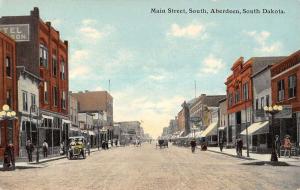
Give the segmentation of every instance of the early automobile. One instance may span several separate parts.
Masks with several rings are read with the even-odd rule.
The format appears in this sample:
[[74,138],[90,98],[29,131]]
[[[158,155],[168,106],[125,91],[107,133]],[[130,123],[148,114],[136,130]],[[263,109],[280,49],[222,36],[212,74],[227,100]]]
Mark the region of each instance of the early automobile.
[[67,154],[67,158],[70,159],[79,158],[81,155],[84,160],[86,158],[86,154],[85,147],[86,141],[85,137],[81,136],[75,136],[73,137],[69,137],[69,146]]
[[157,147],[158,146],[161,148],[168,148],[168,140],[160,139],[159,139],[157,144],[156,145],[156,149]]

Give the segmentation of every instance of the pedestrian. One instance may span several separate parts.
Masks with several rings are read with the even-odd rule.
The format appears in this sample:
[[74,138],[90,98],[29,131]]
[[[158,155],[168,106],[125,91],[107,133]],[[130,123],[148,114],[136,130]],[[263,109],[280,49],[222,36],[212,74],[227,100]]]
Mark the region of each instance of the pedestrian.
[[43,148],[43,152],[44,158],[47,158],[48,154],[48,143],[46,141],[46,139],[45,139],[42,145]]
[[220,151],[222,152],[224,144],[224,142],[223,138],[221,138],[219,143]]
[[30,140],[27,140],[26,147],[26,149],[28,156],[29,163],[30,162],[34,161],[32,159],[32,154],[34,150],[34,147]]
[[90,155],[90,150],[91,146],[90,148],[90,142],[87,142],[87,150],[89,157]]
[[239,154],[241,158],[242,156],[243,142],[241,138],[239,140]]
[[196,144],[196,140],[194,139],[192,139],[190,143],[191,147],[192,154],[193,153],[195,152]]
[[118,144],[118,139],[116,139],[115,142],[115,146],[119,145]]
[[15,168],[15,160],[14,151],[14,147],[12,143],[9,143],[6,147],[4,153],[3,169],[6,170],[10,170],[8,169],[14,170]]
[[276,135],[275,138],[275,149],[279,158],[280,158],[280,152],[281,144],[280,140],[279,135]]
[[284,151],[285,149],[284,155],[286,158],[286,154],[288,151],[289,155],[289,159],[291,156],[291,144],[290,137],[288,136],[286,136],[284,140]]
[[239,155],[239,138],[236,138],[236,144],[235,142],[236,149],[236,153],[238,157]]
[[108,145],[108,141],[105,141],[105,149],[108,150],[109,149]]

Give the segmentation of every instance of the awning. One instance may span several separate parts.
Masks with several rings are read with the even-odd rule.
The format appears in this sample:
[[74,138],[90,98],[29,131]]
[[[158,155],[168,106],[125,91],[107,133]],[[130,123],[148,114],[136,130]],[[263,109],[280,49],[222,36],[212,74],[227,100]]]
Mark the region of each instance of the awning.
[[53,117],[51,116],[49,116],[42,114],[42,117],[45,119],[49,119],[53,121]]
[[217,122],[213,123],[212,123],[203,131],[204,132],[200,135],[204,137],[215,135],[217,135]]
[[[258,122],[251,124],[248,128],[248,135],[253,135],[264,134],[269,133],[269,129],[268,127],[269,121],[264,121],[262,122]],[[246,135],[246,129],[245,129],[239,134],[243,135]]]
[[201,131],[197,131],[195,134],[196,139],[197,138],[202,137],[201,133],[202,134],[203,133],[202,129]]
[[62,119],[62,124],[65,124],[63,123],[67,124],[71,124],[71,121],[69,120]]

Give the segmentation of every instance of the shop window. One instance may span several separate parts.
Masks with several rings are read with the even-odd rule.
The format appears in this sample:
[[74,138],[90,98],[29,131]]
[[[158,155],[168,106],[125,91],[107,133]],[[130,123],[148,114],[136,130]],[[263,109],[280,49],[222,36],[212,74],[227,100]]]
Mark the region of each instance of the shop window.
[[8,77],[12,77],[12,68],[11,61],[10,57],[6,57],[5,61],[6,69],[6,76]]
[[280,80],[279,82],[278,80],[277,86],[277,90],[278,100],[279,102],[284,100],[284,80]]
[[292,75],[288,77],[288,92],[289,98],[296,97],[296,93],[297,79],[296,75]]
[[266,134],[261,134],[259,137],[259,143],[262,144],[266,144]]

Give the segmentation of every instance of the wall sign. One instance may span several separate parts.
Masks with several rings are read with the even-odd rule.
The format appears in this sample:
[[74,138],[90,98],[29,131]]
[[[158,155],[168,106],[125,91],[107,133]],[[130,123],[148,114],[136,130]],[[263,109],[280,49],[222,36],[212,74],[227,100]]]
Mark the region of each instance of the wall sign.
[[29,28],[29,24],[10,24],[8,25],[0,25],[0,32],[2,32],[6,34],[12,38],[17,42],[31,41],[30,40],[29,34],[30,36]]

